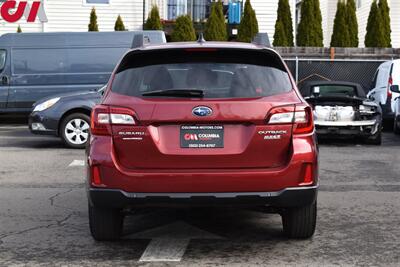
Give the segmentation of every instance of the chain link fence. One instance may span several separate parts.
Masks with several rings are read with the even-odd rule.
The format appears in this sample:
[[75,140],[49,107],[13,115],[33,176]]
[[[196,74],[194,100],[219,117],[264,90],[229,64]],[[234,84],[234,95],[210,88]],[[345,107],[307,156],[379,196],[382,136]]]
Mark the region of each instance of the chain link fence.
[[332,81],[344,81],[353,82],[361,84],[365,91],[367,92],[371,89],[373,77],[377,69],[385,60],[369,60],[347,59],[337,59],[333,60],[327,59],[303,59],[301,58],[297,59],[290,58],[292,59],[284,59],[296,80],[300,88],[305,81],[327,80]]

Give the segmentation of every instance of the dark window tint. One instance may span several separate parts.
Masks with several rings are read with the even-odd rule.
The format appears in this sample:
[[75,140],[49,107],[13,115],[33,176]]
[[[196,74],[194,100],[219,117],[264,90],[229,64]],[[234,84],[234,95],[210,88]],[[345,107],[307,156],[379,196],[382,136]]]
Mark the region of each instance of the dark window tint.
[[64,73],[66,69],[67,61],[67,55],[65,50],[59,49],[14,49],[13,52],[13,74],[43,74]]
[[263,97],[290,91],[292,87],[288,74],[284,68],[280,59],[275,55],[259,52],[252,55],[246,51],[245,55],[241,55],[241,49],[235,53],[228,53],[216,51],[210,53],[186,51],[176,51],[162,55],[162,53],[157,55],[148,54],[124,59],[113,81],[112,90],[121,94],[142,97],[145,93],[162,90],[186,90],[190,89],[203,90],[205,98],[230,98]]
[[6,61],[6,55],[7,51],[5,50],[0,50],[0,72],[4,69]]
[[322,96],[326,95],[330,95],[334,94],[350,96],[356,96],[356,90],[355,88],[351,86],[341,85],[321,85],[319,86],[315,86],[314,85],[312,93],[313,92]]
[[124,48],[71,48],[67,49],[17,49],[13,50],[13,74],[69,74],[92,73],[107,73],[111,72],[121,56],[127,50]]
[[67,49],[68,54],[69,70],[66,71],[69,73],[100,73],[111,72],[114,68],[124,53],[126,52],[127,48],[81,48],[77,49]]

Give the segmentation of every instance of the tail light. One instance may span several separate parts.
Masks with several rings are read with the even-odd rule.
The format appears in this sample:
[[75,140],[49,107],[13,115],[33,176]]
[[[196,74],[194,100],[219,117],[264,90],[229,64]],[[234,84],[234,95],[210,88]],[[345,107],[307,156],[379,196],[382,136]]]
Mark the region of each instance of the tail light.
[[289,106],[279,107],[275,108],[270,112],[268,122],[270,124],[287,124],[292,123],[294,124],[293,131],[294,134],[303,134],[312,133],[314,130],[313,118],[312,114],[312,110],[309,106],[303,105],[298,105],[294,106]]
[[387,97],[390,97],[388,98],[392,97],[392,93],[390,89],[390,88],[393,84],[393,80],[392,77],[389,77],[388,84],[387,93]]
[[91,133],[94,135],[110,135],[111,131],[111,125],[136,125],[136,121],[134,112],[130,109],[118,107],[113,107],[98,105],[93,108],[91,116]]

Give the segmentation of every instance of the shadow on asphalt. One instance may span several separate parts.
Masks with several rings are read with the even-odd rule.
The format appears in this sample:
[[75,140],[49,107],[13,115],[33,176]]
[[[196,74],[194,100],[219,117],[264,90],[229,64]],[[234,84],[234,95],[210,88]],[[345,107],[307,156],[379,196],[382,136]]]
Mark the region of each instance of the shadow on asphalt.
[[61,140],[54,139],[54,140],[49,139],[47,140],[29,140],[25,141],[13,140],[9,140],[5,143],[0,143],[0,147],[5,147],[22,148],[43,149],[66,149],[66,148]]
[[271,214],[247,209],[227,208],[208,208],[176,209],[161,209],[145,211],[140,214],[129,215],[125,218],[124,231],[124,239],[134,239],[130,236],[146,231],[159,228],[164,229],[168,235],[168,225],[178,222],[189,225],[198,229],[219,237],[217,240],[231,240],[246,239],[262,241],[275,240],[288,240],[283,234],[280,215],[276,214]]

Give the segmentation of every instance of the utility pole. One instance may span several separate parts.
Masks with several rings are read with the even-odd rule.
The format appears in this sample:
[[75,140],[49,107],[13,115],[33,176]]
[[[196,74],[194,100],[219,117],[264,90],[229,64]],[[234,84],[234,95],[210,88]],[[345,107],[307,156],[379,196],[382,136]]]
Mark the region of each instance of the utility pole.
[[146,4],[145,0],[143,0],[143,24],[142,29],[144,29],[144,27],[146,19],[146,8],[145,4]]

